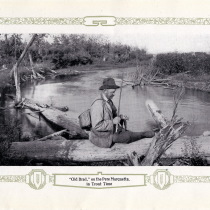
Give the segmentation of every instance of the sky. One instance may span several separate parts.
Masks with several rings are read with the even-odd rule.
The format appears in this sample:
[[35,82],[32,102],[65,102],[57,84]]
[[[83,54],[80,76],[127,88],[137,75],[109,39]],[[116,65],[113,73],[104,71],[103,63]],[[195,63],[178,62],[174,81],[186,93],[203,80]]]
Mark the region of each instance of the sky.
[[[103,30],[102,34],[100,29],[95,31],[93,30],[85,31],[85,33],[90,34],[100,34],[104,35],[112,42],[118,42],[132,46],[137,46],[142,49],[146,49],[148,53],[158,54],[156,53],[179,52],[205,52],[210,53],[210,26],[165,26],[160,26],[142,25],[144,26],[130,27],[129,26],[123,27],[114,27],[110,29]],[[27,40],[29,36],[26,34],[22,37]],[[53,38],[48,38],[50,42]],[[84,33],[83,31],[80,33]]]
[[115,37],[111,39],[115,42],[116,42],[120,41],[121,43],[128,44],[132,46],[138,46],[138,47],[146,49],[149,53],[154,53],[154,54],[158,53],[175,52],[173,51],[182,52],[210,52],[210,35],[206,34],[197,35],[195,34],[190,34],[192,35],[187,34],[183,35],[179,34],[175,34],[171,36],[169,36],[166,34],[139,34],[131,35],[127,34],[129,35],[121,36],[120,34],[118,38]]
[[141,31],[140,30],[136,31],[130,31],[128,30],[123,33],[119,32],[115,33],[115,35],[112,35],[111,40],[115,42],[120,41],[120,42],[146,49],[150,53],[154,53],[154,54],[158,53],[175,52],[175,51],[180,52],[206,52],[210,53],[210,27],[204,26],[161,26],[151,27],[143,27]]

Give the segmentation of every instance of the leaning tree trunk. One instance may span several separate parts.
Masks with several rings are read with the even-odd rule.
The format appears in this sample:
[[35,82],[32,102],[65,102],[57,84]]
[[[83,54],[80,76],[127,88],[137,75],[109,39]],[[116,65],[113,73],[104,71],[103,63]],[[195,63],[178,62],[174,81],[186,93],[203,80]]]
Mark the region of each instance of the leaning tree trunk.
[[21,97],[20,82],[20,78],[18,70],[18,68],[20,64],[23,59],[29,48],[33,43],[35,39],[38,35],[36,34],[34,34],[30,41],[27,45],[23,52],[22,53],[20,57],[13,67],[10,73],[11,77],[14,72],[14,77],[16,89],[16,104],[20,103],[21,101]]
[[36,76],[36,74],[34,70],[34,66],[31,53],[29,52],[28,54],[31,68],[34,79],[38,78]]
[[18,66],[17,63],[16,63],[13,68],[14,72],[14,76],[16,91],[16,98],[15,103],[17,104],[21,102],[21,97],[22,99],[21,95],[20,82],[20,78],[18,70]]
[[[21,55],[17,61],[15,65],[17,65],[17,67],[18,67],[26,54],[29,48],[33,43],[38,35],[36,34],[34,34],[31,39],[30,41],[25,48]],[[10,73],[11,77],[14,70],[14,66]]]

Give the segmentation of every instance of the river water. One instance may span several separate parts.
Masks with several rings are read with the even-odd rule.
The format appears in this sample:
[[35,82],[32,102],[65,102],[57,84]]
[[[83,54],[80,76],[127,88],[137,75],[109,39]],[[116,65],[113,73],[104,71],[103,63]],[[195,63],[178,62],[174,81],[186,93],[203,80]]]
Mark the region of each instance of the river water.
[[[125,69],[119,69],[95,71],[69,78],[58,78],[55,80],[42,81],[26,85],[22,90],[23,97],[30,98],[42,103],[45,103],[60,107],[67,106],[76,113],[80,113],[89,108],[94,99],[100,94],[99,89],[104,77],[120,77],[123,71],[125,76],[125,74],[134,70],[133,68],[127,68]],[[174,103],[173,98],[175,91],[174,89],[166,89],[162,87],[144,86],[142,87],[138,86],[133,89],[130,85],[123,87],[120,112],[129,116],[128,129],[135,131],[141,131],[150,129],[154,121],[150,115],[145,105],[145,101],[148,99],[152,99],[162,111],[166,118],[171,119]],[[192,136],[201,135],[206,130],[210,130],[210,94],[205,92],[190,90],[186,90],[185,94],[179,104],[177,114],[185,120],[183,121],[189,121],[191,125],[186,132],[186,134]],[[12,109],[6,112],[1,112],[1,116],[0,121],[4,120],[9,117],[11,118],[18,117],[22,124],[22,132],[34,138],[44,136],[57,130],[36,114],[32,113],[33,116],[24,113],[32,112],[29,110],[17,111]],[[117,108],[118,107],[119,95],[120,90],[117,90],[113,100]],[[2,103],[7,106],[11,106],[11,101],[5,98]]]

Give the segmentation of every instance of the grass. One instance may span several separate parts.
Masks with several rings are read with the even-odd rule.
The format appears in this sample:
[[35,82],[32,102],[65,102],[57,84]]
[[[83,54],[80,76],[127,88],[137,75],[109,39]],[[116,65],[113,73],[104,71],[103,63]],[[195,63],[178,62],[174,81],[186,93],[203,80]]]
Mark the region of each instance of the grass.
[[[162,73],[158,71],[157,75],[153,74],[156,72],[157,72],[157,68],[153,65],[148,63],[144,65],[140,64],[139,66],[139,70],[138,67],[136,71],[132,76],[132,78],[134,78],[133,82],[138,84],[139,80],[142,76],[142,75],[149,80],[148,78],[152,75],[155,75],[156,77],[155,78],[162,79],[166,79],[170,80],[164,83],[165,84],[166,83],[169,85],[176,86],[180,87],[183,86],[189,89],[199,90],[201,91],[210,92],[210,74],[208,73],[201,72],[198,74],[196,74],[190,71],[186,72],[178,73],[170,74],[172,75],[162,74]],[[144,82],[143,80],[143,84],[145,84]],[[149,77],[146,76],[149,75]]]
[[3,87],[11,86],[11,81],[12,81],[9,75],[9,71],[7,70],[3,70],[5,71],[1,71],[0,74],[0,88],[5,88]]
[[10,165],[10,160],[9,162],[8,157],[5,156],[5,154],[11,145],[13,141],[18,141],[20,140],[21,132],[21,125],[19,120],[13,119],[6,119],[7,122],[3,123],[5,124],[0,124],[0,131],[1,129],[0,138],[0,165]]
[[209,82],[210,80],[210,75],[206,73],[201,74],[197,75],[195,75],[188,73],[179,73],[175,74],[171,76],[168,77],[171,78],[173,80],[179,80],[185,82],[191,81],[194,82]]
[[167,77],[170,79],[169,84],[170,85],[176,86],[180,86],[184,85],[186,88],[190,89],[199,90],[207,92],[210,92],[210,75],[205,73],[206,74],[195,75],[180,73]]

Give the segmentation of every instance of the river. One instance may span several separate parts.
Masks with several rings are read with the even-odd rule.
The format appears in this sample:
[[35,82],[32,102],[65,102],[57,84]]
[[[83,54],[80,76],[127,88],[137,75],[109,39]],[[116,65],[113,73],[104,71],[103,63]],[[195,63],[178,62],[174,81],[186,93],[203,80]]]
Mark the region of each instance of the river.
[[[133,68],[126,68],[124,69],[119,69],[95,71],[68,78],[59,78],[52,80],[40,81],[25,85],[22,89],[22,93],[23,97],[30,98],[42,103],[45,103],[60,107],[67,106],[76,113],[80,113],[89,108],[94,99],[100,94],[99,89],[104,77],[119,77],[123,72],[125,73],[133,71]],[[129,116],[128,129],[135,131],[140,131],[149,130],[154,123],[154,121],[150,115],[145,105],[145,101],[148,99],[152,99],[162,111],[166,118],[170,119],[172,114],[174,103],[173,97],[175,90],[161,87],[145,86],[141,87],[137,85],[133,90],[131,86],[128,85],[122,88],[121,113],[125,114]],[[189,121],[191,125],[186,132],[186,135],[194,136],[202,134],[204,130],[210,130],[210,93],[192,90],[187,89],[182,99],[179,104],[177,114],[185,120],[183,121]],[[0,123],[4,123],[6,118],[13,119],[17,117],[20,119],[22,132],[32,138],[37,138],[54,132],[56,129],[37,114],[33,113],[32,116],[25,113],[31,113],[28,109],[16,111],[15,109],[10,109],[7,111],[1,111]],[[1,105],[12,106],[12,101],[4,97],[1,101]],[[119,96],[119,90],[118,90],[113,100],[116,106],[118,106]]]

